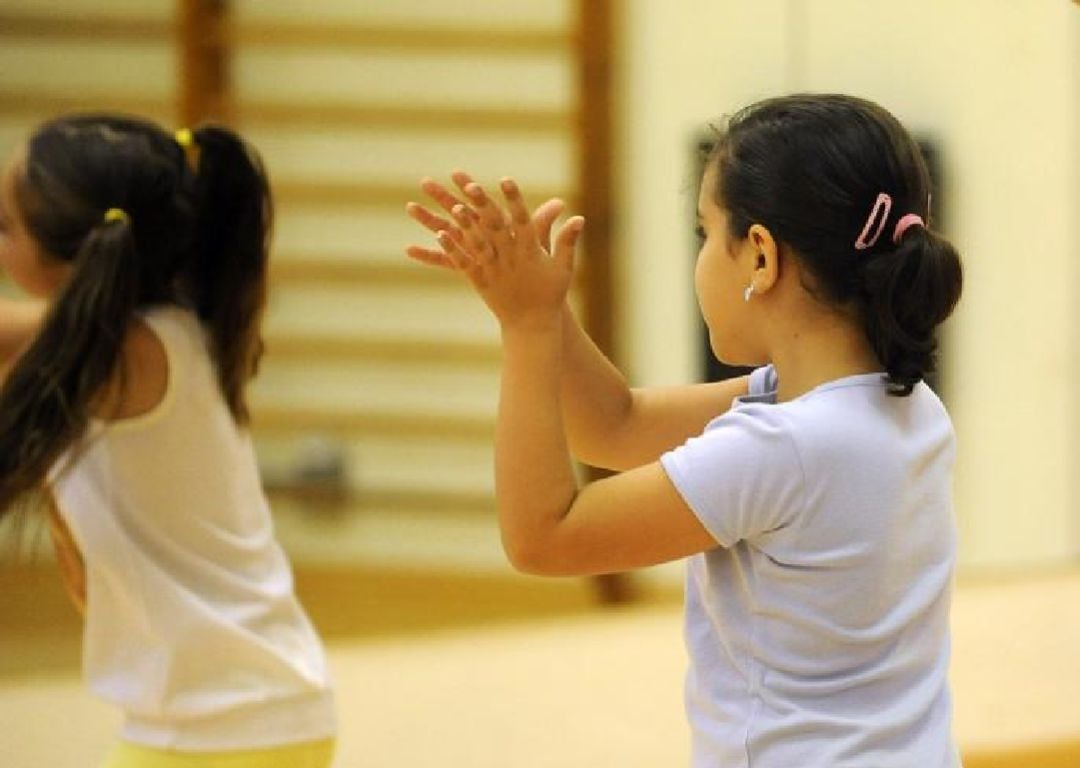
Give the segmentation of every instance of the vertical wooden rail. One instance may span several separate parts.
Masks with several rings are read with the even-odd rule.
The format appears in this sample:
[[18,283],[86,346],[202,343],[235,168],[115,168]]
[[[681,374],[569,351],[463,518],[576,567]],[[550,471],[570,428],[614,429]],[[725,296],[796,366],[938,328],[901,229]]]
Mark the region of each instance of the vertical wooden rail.
[[579,72],[577,113],[579,117],[580,134],[577,163],[577,181],[582,200],[582,213],[585,217],[588,257],[583,267],[584,321],[588,332],[600,349],[610,357],[615,353],[613,272],[611,266],[613,147],[612,73],[613,37],[613,0],[579,0]]
[[231,56],[230,9],[228,0],[178,0],[176,9],[177,17],[180,86],[179,93],[178,116],[181,125],[193,126],[207,119],[231,124],[234,115],[230,70]]
[[[578,0],[578,88],[577,92],[580,139],[578,143],[577,178],[586,224],[585,234],[588,256],[584,263],[582,276],[584,327],[597,345],[609,358],[616,360],[615,295],[612,245],[614,156],[613,59],[615,52],[615,0]],[[623,603],[633,598],[633,584],[629,574],[613,574],[595,577],[594,583],[599,599],[605,603]],[[593,469],[592,478],[602,476],[603,472]]]

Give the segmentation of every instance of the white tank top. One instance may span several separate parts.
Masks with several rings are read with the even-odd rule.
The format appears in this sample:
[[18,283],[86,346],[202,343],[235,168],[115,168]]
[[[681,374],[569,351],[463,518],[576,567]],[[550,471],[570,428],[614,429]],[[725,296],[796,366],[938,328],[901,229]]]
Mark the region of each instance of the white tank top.
[[295,595],[289,563],[277,542],[248,432],[238,429],[221,395],[200,324],[192,313],[172,306],[149,310],[143,318],[164,346],[168,362],[168,385],[162,402],[143,416],[116,422],[91,421],[85,442],[58,461],[48,477],[57,505],[84,558],[88,585],[83,657],[84,673],[93,692],[125,710],[124,738],[138,744],[191,751],[253,749],[328,738],[335,732],[332,695],[322,646]]

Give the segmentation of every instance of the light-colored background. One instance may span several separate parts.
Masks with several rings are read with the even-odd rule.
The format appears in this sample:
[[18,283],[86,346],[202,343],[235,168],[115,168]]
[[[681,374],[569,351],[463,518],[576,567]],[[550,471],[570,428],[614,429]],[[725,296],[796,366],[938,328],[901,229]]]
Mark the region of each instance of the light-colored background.
[[[1065,0],[627,0],[616,3],[616,249],[618,359],[635,385],[678,383],[700,377],[700,333],[692,289],[694,145],[711,121],[755,99],[796,90],[847,91],[881,101],[914,131],[936,141],[944,170],[946,223],[966,262],[965,295],[945,334],[944,388],[960,443],[955,492],[963,575],[957,613],[957,725],[964,747],[1080,739],[1080,672],[1072,659],[1078,627],[1075,578],[1061,575],[1080,562],[1080,418],[1071,395],[1080,364],[1076,298],[1080,285],[1080,7]],[[281,194],[274,262],[286,270],[276,282],[268,320],[270,354],[254,392],[258,424],[316,406],[317,426],[270,430],[257,436],[267,476],[285,477],[299,460],[325,449],[343,451],[354,495],[342,511],[284,496],[274,501],[280,535],[300,568],[359,567],[503,577],[508,573],[491,515],[490,423],[497,382],[495,357],[423,360],[406,354],[363,356],[295,354],[305,342],[496,346],[496,328],[464,288],[402,268],[402,247],[422,236],[398,209],[299,198]],[[461,628],[456,633],[333,646],[348,726],[378,730],[379,760],[356,765],[423,765],[395,725],[434,717],[425,700],[448,718],[437,727],[467,734],[539,674],[547,684],[527,718],[566,729],[559,697],[583,697],[576,765],[608,765],[589,747],[589,733],[625,742],[645,766],[682,755],[677,615],[649,611],[510,630]],[[241,102],[379,102],[389,106],[480,106],[572,115],[577,98],[572,46],[530,53],[276,48],[251,39],[236,60],[236,90]],[[299,181],[412,185],[418,176],[467,167],[488,180],[512,173],[529,189],[575,194],[575,138],[568,116],[564,129],[469,133],[423,122],[403,129],[251,121],[242,127],[264,153],[276,182],[288,191]],[[168,124],[177,71],[171,41],[46,40],[7,34],[0,25],[0,94],[79,95],[157,104],[157,116]],[[237,0],[240,23],[273,21],[495,28],[569,33],[576,22],[572,0],[473,0],[467,9],[449,1]],[[27,744],[20,760],[51,743],[34,725],[57,711],[88,725],[84,748],[106,743],[111,720],[83,699],[69,669],[58,678],[24,677],[0,689],[0,724]],[[121,13],[144,19],[169,19],[174,4],[166,0],[0,0],[0,13]],[[13,147],[35,121],[31,108],[0,112],[0,151]],[[500,763],[463,738],[448,765],[534,765],[524,759]],[[488,669],[501,683],[445,678],[447,664]],[[0,616],[10,658],[40,658]],[[514,721],[499,747],[551,739]],[[371,432],[325,426],[372,413],[389,426]],[[679,582],[678,563],[639,577],[663,590]],[[425,432],[424,423],[446,418],[464,429]],[[377,713],[370,710],[370,690],[394,691]],[[351,279],[326,278],[325,265],[353,269]],[[421,688],[434,677],[447,686],[436,698]],[[560,655],[589,662],[543,666]],[[619,687],[626,669],[634,669],[634,685]]]
[[942,153],[949,227],[966,263],[964,299],[948,329],[944,368],[948,400],[960,442],[955,499],[963,533],[962,555],[965,565],[1010,565],[1075,560],[1080,551],[1078,476],[1080,445],[1073,383],[1078,373],[1077,296],[1080,274],[1080,8],[1061,0],[912,0],[901,4],[860,0],[765,0],[743,3],[688,0],[675,6],[645,1],[627,3],[622,169],[625,314],[628,366],[636,382],[677,382],[694,371],[694,349],[685,342],[695,321],[692,287],[679,267],[692,242],[684,224],[690,186],[686,142],[706,119],[762,97],[795,90],[848,91],[886,104],[911,130],[935,138]]
[[[616,66],[616,257],[619,360],[635,385],[683,382],[700,377],[700,333],[690,277],[693,244],[689,217],[696,186],[693,146],[709,122],[755,99],[792,90],[847,91],[878,100],[939,148],[947,191],[941,203],[966,266],[965,296],[945,332],[944,389],[960,441],[955,496],[965,567],[1037,567],[1074,562],[1080,555],[1079,421],[1071,386],[1080,363],[1075,296],[1080,285],[1080,11],[1066,0],[911,0],[902,6],[863,0],[762,0],[751,2],[629,0],[616,5],[620,17]],[[490,421],[497,381],[495,365],[372,364],[339,358],[318,362],[273,355],[275,334],[496,343],[495,327],[469,292],[439,281],[366,285],[302,279],[305,258],[376,267],[402,264],[401,246],[424,236],[398,210],[285,201],[280,206],[276,257],[301,277],[277,283],[268,322],[272,350],[255,401],[271,411],[320,401],[344,412],[357,408]],[[399,516],[402,487],[491,504],[490,454],[486,439],[449,435],[440,441],[355,433],[340,441],[355,484],[375,500],[332,530],[287,502],[280,503],[283,529],[301,560],[417,559],[451,565],[500,568],[501,556],[487,515],[446,515],[438,503],[414,503],[407,521]],[[241,101],[277,97],[302,102],[329,99],[572,110],[576,95],[570,51],[517,55],[278,49],[251,44],[236,59],[236,89]],[[314,178],[335,183],[365,177],[404,186],[464,165],[486,179],[513,173],[529,188],[574,193],[573,131],[473,135],[423,124],[407,131],[259,123],[247,127],[279,181]],[[164,99],[174,87],[175,60],[168,44],[107,45],[8,38],[0,49],[0,86]],[[451,3],[362,3],[322,0],[316,3],[237,2],[241,20],[320,18],[350,22],[460,25],[460,11]],[[572,2],[476,3],[481,25],[544,30],[573,29]],[[111,0],[0,0],[0,10],[122,11],[148,18],[166,18],[173,4]],[[260,439],[263,459],[270,470],[299,460],[295,432]],[[0,145],[11,147],[31,124],[25,115],[0,115]]]

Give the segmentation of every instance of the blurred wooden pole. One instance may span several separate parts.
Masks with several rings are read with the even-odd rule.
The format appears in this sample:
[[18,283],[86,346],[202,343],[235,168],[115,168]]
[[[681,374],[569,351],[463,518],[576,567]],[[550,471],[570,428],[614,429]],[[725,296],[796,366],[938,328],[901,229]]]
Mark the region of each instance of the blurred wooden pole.
[[579,62],[578,109],[581,138],[577,163],[578,182],[586,224],[585,236],[588,258],[583,261],[584,319],[586,329],[599,348],[610,357],[615,354],[614,297],[611,244],[612,217],[613,135],[612,93],[613,7],[611,0],[579,0]]
[[[613,61],[615,54],[615,0],[578,0],[578,113],[580,137],[577,161],[578,186],[582,201],[582,214],[586,218],[585,242],[588,257],[582,260],[583,326],[599,348],[610,358],[617,362],[615,319],[615,292],[612,245],[614,196]],[[634,585],[629,574],[613,574],[595,577],[593,581],[598,598],[604,603],[622,603],[634,598]],[[598,470],[590,470],[591,480],[606,474]]]
[[193,126],[208,119],[231,124],[234,114],[234,106],[231,87],[230,4],[227,0],[178,0],[176,8],[177,19],[180,85],[178,111],[179,122],[183,126]]

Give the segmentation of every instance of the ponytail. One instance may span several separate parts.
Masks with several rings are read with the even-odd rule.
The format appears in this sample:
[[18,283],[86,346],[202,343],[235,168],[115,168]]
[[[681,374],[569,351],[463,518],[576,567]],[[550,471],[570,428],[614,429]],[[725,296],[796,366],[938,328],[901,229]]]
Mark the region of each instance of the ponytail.
[[187,275],[187,289],[198,316],[209,332],[212,351],[225,400],[238,423],[246,423],[249,417],[244,392],[246,383],[255,374],[263,346],[259,330],[266,299],[268,250],[273,211],[267,178],[259,156],[239,136],[224,127],[209,125],[195,130],[194,136],[198,149],[198,169],[195,180],[195,232],[192,254]]
[[937,339],[934,331],[951,313],[959,299],[962,287],[962,268],[958,254],[949,242],[921,225],[906,231],[895,249],[877,254],[868,261],[863,272],[862,304],[866,334],[874,351],[886,370],[889,393],[903,397],[911,393],[915,384],[936,370]]
[[93,403],[105,393],[121,355],[124,332],[135,309],[139,284],[139,267],[131,223],[125,220],[102,221],[88,233],[72,262],[72,273],[44,320],[42,329],[8,374],[0,391],[0,514],[15,501],[38,486],[56,460],[85,430]]

